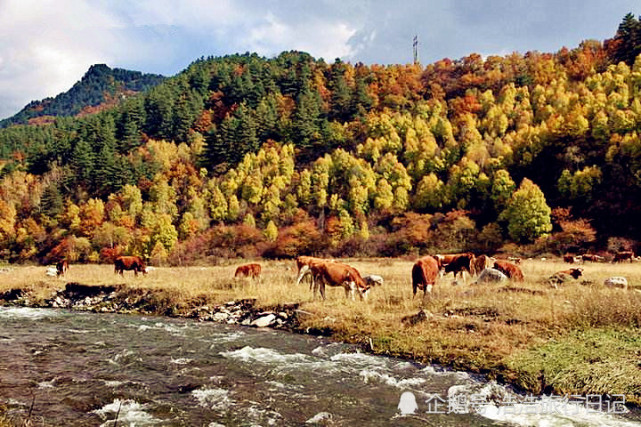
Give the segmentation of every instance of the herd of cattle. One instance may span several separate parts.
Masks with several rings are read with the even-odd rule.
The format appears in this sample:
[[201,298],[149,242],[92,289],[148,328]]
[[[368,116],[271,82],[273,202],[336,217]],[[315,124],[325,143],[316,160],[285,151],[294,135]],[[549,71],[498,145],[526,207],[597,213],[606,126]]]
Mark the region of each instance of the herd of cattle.
[[[458,284],[458,276],[466,282],[465,274],[478,277],[474,283],[502,282],[509,280],[519,282],[525,280],[520,265],[522,259],[514,257],[499,259],[485,255],[476,256],[471,253],[446,255],[428,255],[417,260],[413,265],[411,274],[413,295],[415,296],[419,290],[423,291],[423,298],[430,294],[437,279],[451,273],[455,276],[453,284]],[[298,270],[296,284],[300,283],[307,275],[310,280],[310,288],[315,299],[317,292],[325,300],[325,286],[343,287],[346,295],[354,300],[357,293],[360,299],[366,299],[370,288],[383,284],[383,278],[378,275],[361,276],[358,270],[347,264],[333,260],[307,256],[299,256],[296,260]],[[114,261],[114,272],[123,276],[125,270],[133,271],[136,276],[140,273],[145,274],[150,269],[139,256],[119,256]],[[577,280],[582,274],[584,268],[571,268],[555,273],[545,281],[555,288],[560,284],[572,280]],[[252,263],[237,267],[234,278],[246,277],[260,280],[262,269],[260,264]],[[580,256],[566,255],[562,258],[566,263],[604,262],[606,258],[596,255],[585,254]],[[63,259],[46,271],[48,276],[63,276],[69,267],[67,260]],[[635,257],[633,251],[621,251],[614,255],[612,262],[641,261],[641,257]],[[612,277],[603,282],[606,286],[627,288],[627,280],[623,277]]]

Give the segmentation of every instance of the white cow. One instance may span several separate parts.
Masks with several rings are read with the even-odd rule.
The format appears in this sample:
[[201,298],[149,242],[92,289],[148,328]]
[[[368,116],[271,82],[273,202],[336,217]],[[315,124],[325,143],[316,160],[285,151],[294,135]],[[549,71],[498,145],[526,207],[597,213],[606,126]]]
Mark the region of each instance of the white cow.
[[384,281],[384,280],[381,276],[377,275],[368,275],[363,277],[363,279],[368,286],[379,286],[383,285]]

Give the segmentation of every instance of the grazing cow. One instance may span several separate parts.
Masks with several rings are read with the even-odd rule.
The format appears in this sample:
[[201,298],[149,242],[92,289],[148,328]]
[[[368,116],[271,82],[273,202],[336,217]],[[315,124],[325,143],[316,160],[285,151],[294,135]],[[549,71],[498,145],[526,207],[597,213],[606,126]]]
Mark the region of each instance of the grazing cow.
[[423,290],[424,292],[423,299],[425,300],[428,293],[431,294],[432,288],[435,284],[440,268],[439,263],[435,257],[427,256],[417,260],[412,269],[412,276],[413,298],[416,296],[417,290]]
[[60,276],[64,276],[69,267],[68,262],[65,258],[56,264],[56,273],[58,277]]
[[598,255],[592,254],[584,254],[580,256],[580,258],[584,264],[586,261],[595,262],[600,262],[604,261],[604,257]]
[[137,277],[138,273],[146,274],[146,265],[140,257],[136,256],[118,256],[114,261],[115,273],[124,276],[124,270],[132,270]]
[[634,257],[634,253],[631,251],[620,251],[616,253],[614,257],[613,262],[622,262],[627,260],[627,261],[631,262],[632,258]]
[[253,279],[260,279],[262,269],[260,264],[253,263],[251,264],[242,265],[236,268],[234,278],[242,277],[249,277]]
[[620,288],[627,289],[628,287],[628,282],[626,278],[624,277],[619,276],[615,277],[611,277],[605,280],[604,282],[604,286],[612,288]]
[[524,277],[522,272],[520,268],[516,265],[507,261],[501,260],[496,260],[493,267],[506,275],[510,279],[516,281],[523,281]]
[[455,281],[457,276],[460,273],[465,283],[465,274],[466,270],[471,277],[473,270],[474,254],[460,254],[462,255],[457,255],[452,258],[451,261],[444,266],[444,275],[453,272],[454,276]]
[[498,270],[493,268],[484,268],[480,273],[478,279],[472,284],[503,282],[508,280],[508,278],[505,274]]
[[384,281],[382,277],[378,275],[368,275],[363,277],[364,282],[370,287],[379,286],[383,285]]
[[567,254],[563,256],[563,261],[567,263],[573,264],[578,262],[578,257],[575,256],[570,254]]
[[512,262],[516,264],[520,264],[522,260],[520,257],[508,257],[508,261]]
[[355,300],[354,294],[357,290],[360,299],[366,299],[370,288],[364,281],[360,274],[354,267],[341,263],[330,261],[323,262],[317,261],[310,264],[310,269],[312,273],[314,281],[314,287],[313,291],[314,299],[318,289],[323,300],[326,300],[325,291],[325,285],[332,286],[340,286],[344,288],[346,297],[347,298],[351,295],[352,300]]
[[474,259],[472,266],[475,274],[480,274],[483,270],[487,268],[491,268],[496,260],[493,258],[486,255],[480,255]]

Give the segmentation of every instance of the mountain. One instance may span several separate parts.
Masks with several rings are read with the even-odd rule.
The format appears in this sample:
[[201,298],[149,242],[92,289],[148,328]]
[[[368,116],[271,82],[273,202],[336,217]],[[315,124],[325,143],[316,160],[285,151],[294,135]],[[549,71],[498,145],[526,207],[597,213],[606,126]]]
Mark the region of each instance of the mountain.
[[0,128],[15,124],[34,124],[53,121],[53,117],[66,116],[73,116],[95,112],[115,104],[122,99],[155,86],[165,80],[165,76],[154,74],[149,74],[117,68],[113,69],[104,64],[96,64],[91,66],[84,76],[68,91],[51,98],[46,98],[40,101],[32,101],[14,116],[0,121]]

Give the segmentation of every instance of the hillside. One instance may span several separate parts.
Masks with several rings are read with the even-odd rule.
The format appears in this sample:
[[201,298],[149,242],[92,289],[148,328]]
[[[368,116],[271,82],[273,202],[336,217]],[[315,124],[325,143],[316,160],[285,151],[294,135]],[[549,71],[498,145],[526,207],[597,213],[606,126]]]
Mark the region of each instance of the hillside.
[[74,116],[86,111],[95,111],[95,107],[103,105],[113,105],[119,100],[136,93],[144,91],[161,83],[166,77],[154,74],[149,74],[117,68],[112,69],[104,64],[97,64],[91,66],[85,75],[68,91],[51,98],[47,98],[40,101],[32,101],[14,116],[0,121],[0,128],[13,124],[44,123],[53,121],[55,117],[64,116]]
[[494,251],[509,243],[532,253],[633,248],[641,236],[637,219],[641,213],[641,143],[637,130],[641,121],[640,61],[635,62],[641,25],[635,17],[626,16],[612,41],[585,41],[578,47],[551,53],[529,52],[483,58],[476,53],[457,60],[444,59],[431,65],[368,65],[337,62],[329,64],[300,52],[285,52],[272,60],[251,54],[199,59],[182,72],[139,96],[126,99],[114,108],[81,118],[59,118],[50,126],[14,126],[0,131],[0,158],[4,159],[0,189],[0,247],[2,256],[11,260],[45,260],[66,255],[74,259],[96,261],[116,252],[140,254],[162,262],[186,263],[223,256],[292,256],[303,253],[330,253],[336,255],[395,255],[433,251]]

